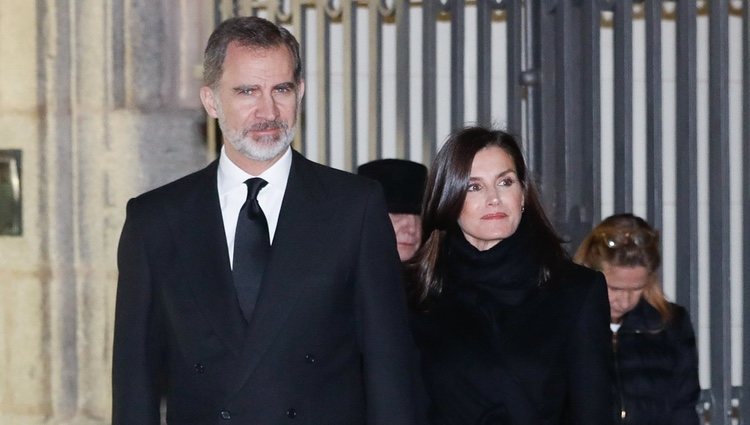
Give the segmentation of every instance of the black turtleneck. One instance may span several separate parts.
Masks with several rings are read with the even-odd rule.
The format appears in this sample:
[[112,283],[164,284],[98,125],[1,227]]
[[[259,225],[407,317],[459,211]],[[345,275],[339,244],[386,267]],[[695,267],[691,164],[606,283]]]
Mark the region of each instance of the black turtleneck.
[[533,246],[532,230],[527,220],[522,219],[517,230],[509,237],[501,241],[488,250],[480,251],[468,242],[459,230],[449,233],[441,255],[443,287],[443,296],[459,296],[465,301],[474,301],[477,305],[489,302],[509,306],[518,305],[533,289],[539,286],[540,266],[537,254]]

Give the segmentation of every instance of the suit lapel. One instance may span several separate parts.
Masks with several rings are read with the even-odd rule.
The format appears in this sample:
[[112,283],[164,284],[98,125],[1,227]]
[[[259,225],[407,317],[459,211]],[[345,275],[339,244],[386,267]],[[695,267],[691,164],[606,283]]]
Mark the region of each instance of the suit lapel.
[[293,160],[274,239],[270,258],[262,284],[254,315],[248,327],[242,354],[244,362],[236,383],[237,389],[241,388],[256,368],[259,362],[282,327],[302,292],[307,270],[300,266],[301,260],[309,256],[306,247],[306,242],[315,235],[321,221],[326,219],[326,210],[320,206],[324,203],[324,194],[309,162],[298,153],[293,152]]
[[191,287],[197,304],[221,340],[238,355],[240,351],[245,325],[237,299],[232,279],[216,182],[218,160],[200,172],[194,185],[190,187],[192,191],[185,201],[173,213],[173,217],[170,221],[175,223],[179,253],[185,268],[184,277]]

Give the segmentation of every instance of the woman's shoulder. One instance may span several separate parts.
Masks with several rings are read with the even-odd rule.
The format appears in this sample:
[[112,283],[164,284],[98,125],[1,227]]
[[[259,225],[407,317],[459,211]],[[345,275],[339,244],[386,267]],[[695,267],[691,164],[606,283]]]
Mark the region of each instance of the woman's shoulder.
[[691,321],[690,315],[685,307],[675,303],[669,302],[668,304],[670,311],[670,319],[667,328],[678,333],[692,336],[694,332]]
[[553,276],[550,282],[551,286],[565,291],[578,293],[583,292],[585,293],[594,290],[606,289],[606,282],[602,273],[577,264],[571,261],[567,261],[558,269],[557,276]]

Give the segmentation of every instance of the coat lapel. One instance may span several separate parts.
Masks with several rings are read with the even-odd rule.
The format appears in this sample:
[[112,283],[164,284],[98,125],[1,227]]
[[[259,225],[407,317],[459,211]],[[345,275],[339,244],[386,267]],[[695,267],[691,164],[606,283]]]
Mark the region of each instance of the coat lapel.
[[230,268],[216,181],[218,160],[198,173],[195,184],[191,186],[192,191],[185,201],[173,212],[174,218],[169,221],[176,223],[178,249],[185,268],[184,277],[191,287],[197,304],[221,340],[236,354],[240,354],[245,325],[237,299]]

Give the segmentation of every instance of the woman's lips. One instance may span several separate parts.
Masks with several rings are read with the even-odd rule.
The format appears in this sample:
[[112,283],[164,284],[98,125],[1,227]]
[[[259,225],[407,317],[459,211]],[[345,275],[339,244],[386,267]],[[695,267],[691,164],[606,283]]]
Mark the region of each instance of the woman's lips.
[[507,217],[507,214],[499,212],[495,213],[493,213],[484,215],[480,218],[483,220],[499,220],[503,219]]

